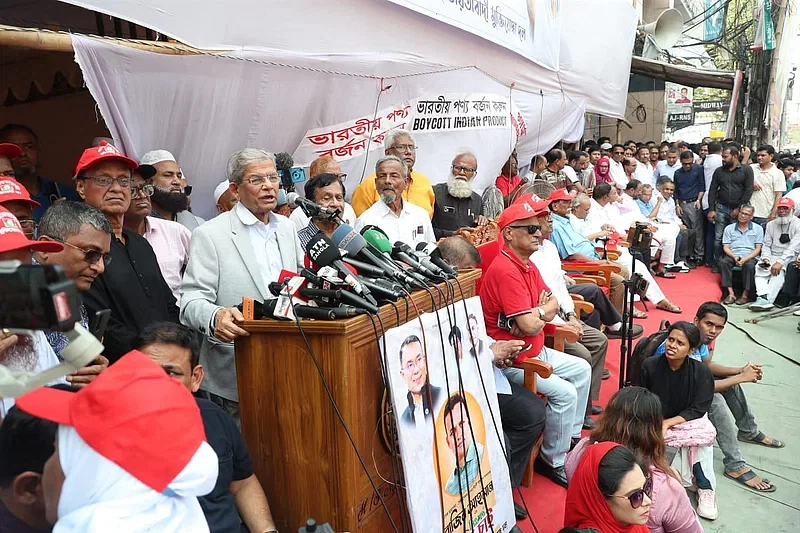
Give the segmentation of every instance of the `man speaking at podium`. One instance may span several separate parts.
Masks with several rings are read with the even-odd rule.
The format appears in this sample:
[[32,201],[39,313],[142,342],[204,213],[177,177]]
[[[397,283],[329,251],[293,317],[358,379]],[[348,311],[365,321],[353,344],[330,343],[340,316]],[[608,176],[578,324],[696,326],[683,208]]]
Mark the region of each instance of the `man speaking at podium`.
[[245,318],[235,306],[246,296],[264,301],[270,297],[269,283],[277,281],[281,270],[300,271],[303,264],[303,255],[294,224],[285,217],[273,212],[276,207],[280,178],[276,170],[274,155],[263,150],[247,148],[234,154],[228,162],[227,173],[231,190],[241,198],[233,209],[221,214],[194,230],[188,265],[181,288],[181,322],[200,331],[203,335],[200,357],[206,376],[198,395],[212,401],[227,411],[239,423],[238,395],[233,340],[249,334],[239,325]]

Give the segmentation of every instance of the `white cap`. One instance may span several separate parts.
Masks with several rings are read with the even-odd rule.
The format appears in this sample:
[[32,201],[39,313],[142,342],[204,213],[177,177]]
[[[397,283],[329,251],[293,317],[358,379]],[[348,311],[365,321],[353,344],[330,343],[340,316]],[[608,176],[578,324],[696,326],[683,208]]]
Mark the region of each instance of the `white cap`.
[[218,184],[213,193],[215,205],[219,200],[220,198],[229,188],[230,181],[225,180]]
[[144,154],[141,158],[140,164],[146,164],[153,165],[160,162],[165,161],[170,161],[177,162],[174,156],[169,151],[165,150],[154,150],[148,152]]
[[609,150],[613,147],[611,143],[607,142],[600,145],[600,148],[603,150]]

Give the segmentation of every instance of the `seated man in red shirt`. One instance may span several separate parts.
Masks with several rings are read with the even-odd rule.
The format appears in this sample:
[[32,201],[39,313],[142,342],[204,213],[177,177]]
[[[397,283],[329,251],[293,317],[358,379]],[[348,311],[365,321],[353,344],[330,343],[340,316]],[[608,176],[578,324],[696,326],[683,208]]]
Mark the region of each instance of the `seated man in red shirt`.
[[496,340],[522,339],[531,348],[522,352],[517,360],[535,356],[553,366],[553,375],[546,379],[537,378],[537,390],[548,398],[543,443],[536,465],[537,470],[562,486],[568,486],[563,464],[572,439],[579,439],[588,399],[591,377],[591,366],[584,360],[544,347],[545,328],[554,328],[548,324],[558,312],[559,304],[529,258],[538,248],[542,237],[541,226],[535,225],[537,216],[543,216],[548,212],[547,203],[541,201],[534,204],[522,203],[513,205],[504,211],[499,222],[502,250],[485,272],[480,292],[488,336]]

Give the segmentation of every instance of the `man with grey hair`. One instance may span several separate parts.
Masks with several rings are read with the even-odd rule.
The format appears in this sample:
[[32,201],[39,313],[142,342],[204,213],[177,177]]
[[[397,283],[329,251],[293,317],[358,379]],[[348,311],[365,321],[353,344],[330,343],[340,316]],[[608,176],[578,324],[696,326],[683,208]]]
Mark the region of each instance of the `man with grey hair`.
[[[52,205],[44,214],[39,223],[38,241],[54,241],[63,244],[63,249],[58,252],[42,251],[34,252],[34,260],[40,264],[53,264],[61,266],[67,279],[72,280],[79,291],[84,292],[88,290],[96,278],[105,271],[105,264],[110,261],[110,253],[112,227],[109,221],[101,211],[87,204],[70,201],[64,201]],[[92,381],[110,363],[106,357],[98,356],[91,365],[83,368],[65,379],[74,386],[81,387]],[[46,339],[56,355],[61,359],[61,352],[70,342],[63,333],[58,331],[45,331]],[[80,323],[84,328],[89,329],[88,313],[82,302],[80,308]]]
[[193,215],[189,209],[189,201],[188,197],[191,187],[186,186],[183,172],[172,153],[163,149],[148,151],[142,156],[141,165],[152,165],[157,170],[152,179],[154,190],[151,198],[152,208],[151,216],[165,219],[180,223],[192,231],[206,221],[200,217]]
[[[429,219],[433,216],[435,198],[431,184],[427,177],[414,169],[417,147],[415,141],[409,132],[404,130],[392,130],[386,134],[384,140],[385,156],[394,156],[403,161],[407,168],[407,186],[402,195],[405,200],[422,208],[426,211]],[[380,196],[375,185],[375,173],[363,179],[353,193],[352,205],[356,215],[360,216],[368,209],[378,201]]]
[[439,184],[433,187],[435,197],[434,214],[431,222],[437,239],[451,235],[460,228],[489,224],[483,212],[483,202],[481,196],[473,191],[473,184],[477,171],[477,158],[473,152],[467,148],[462,148],[457,153],[452,162],[447,182]]
[[376,164],[374,181],[375,187],[379,194],[379,199],[368,209],[361,214],[355,223],[357,230],[369,225],[375,225],[382,229],[393,243],[401,241],[413,247],[418,242],[436,242],[432,226],[425,209],[405,200],[403,196],[408,186],[408,168],[403,160],[392,154],[379,159]]
[[227,170],[230,190],[238,195],[239,201],[234,207],[199,227],[193,233],[188,265],[181,286],[181,322],[203,333],[200,361],[207,373],[199,394],[222,407],[238,421],[238,395],[234,351],[234,340],[248,334],[240,325],[245,316],[235,307],[245,297],[263,300],[270,298],[269,284],[278,280],[281,270],[298,271],[303,267],[303,254],[294,224],[276,212],[280,179],[273,154],[260,149],[246,148],[233,154],[228,163]]

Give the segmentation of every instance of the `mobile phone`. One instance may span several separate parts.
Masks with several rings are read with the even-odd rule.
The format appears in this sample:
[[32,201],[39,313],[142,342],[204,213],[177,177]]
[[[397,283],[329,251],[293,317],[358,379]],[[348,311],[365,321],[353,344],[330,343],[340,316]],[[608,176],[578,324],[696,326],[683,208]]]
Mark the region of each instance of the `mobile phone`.
[[518,355],[523,353],[526,352],[532,348],[532,344],[528,344],[524,346],[523,346],[520,351],[515,355],[519,356]]
[[514,325],[515,321],[513,317],[509,318],[502,313],[499,313],[497,321],[497,327],[505,330],[510,331]]
[[96,312],[90,319],[89,330],[92,335],[99,340],[103,338],[111,313],[111,309],[105,309]]

